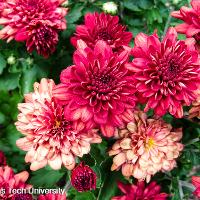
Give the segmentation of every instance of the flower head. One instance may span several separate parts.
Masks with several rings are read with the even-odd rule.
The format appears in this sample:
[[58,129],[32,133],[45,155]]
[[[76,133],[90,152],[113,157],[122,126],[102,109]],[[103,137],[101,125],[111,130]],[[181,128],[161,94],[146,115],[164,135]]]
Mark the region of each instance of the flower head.
[[118,16],[112,16],[108,14],[94,12],[96,13],[87,13],[85,16],[85,23],[86,24],[77,26],[75,36],[71,38],[71,42],[76,48],[77,46],[77,41],[80,39],[84,41],[87,45],[88,46],[93,49],[95,46],[96,42],[100,40],[104,40],[114,51],[120,52],[123,45],[124,46],[128,46],[132,38],[132,33],[126,31],[126,27],[120,24],[119,25],[119,20]]
[[[29,175],[28,172],[24,171],[20,173],[16,174],[15,175],[11,167],[6,166],[4,167],[0,167],[0,191],[4,191],[2,192],[0,192],[0,199],[3,200],[13,199],[15,194],[11,193],[10,190],[13,189],[20,189],[20,188],[24,189],[28,189],[32,187],[33,186],[25,184],[26,180],[27,180]],[[17,200],[16,198],[15,200]],[[29,200],[28,198],[27,200]]]
[[161,116],[168,112],[174,116],[180,118],[183,116],[183,110],[182,106],[185,105],[189,106],[196,97],[195,91],[199,85],[200,81],[200,64],[198,54],[194,46],[194,39],[188,39],[185,41],[181,41],[177,40],[177,33],[174,28],[170,28],[162,41],[160,42],[157,35],[155,34],[148,36],[142,33],[138,34],[135,39],[135,46],[133,49],[133,54],[134,58],[132,64],[128,64],[127,68],[133,72],[136,88],[142,98],[146,99],[146,103],[145,112],[153,108],[156,115]]
[[6,164],[6,158],[3,152],[1,150],[0,153],[0,166],[5,166]]
[[27,41],[27,49],[31,52],[35,47],[39,54],[44,54],[45,47],[47,51],[46,55],[55,50],[55,46],[58,40],[57,32],[60,30],[66,29],[66,21],[64,17],[67,13],[67,8],[59,7],[63,2],[65,0],[12,0],[10,1],[6,1],[4,10],[0,17],[0,25],[3,25],[3,28],[0,32],[0,39],[6,39],[8,42],[14,39],[18,41]]
[[199,44],[198,44],[200,41],[200,24],[199,20],[200,14],[199,9],[200,1],[198,0],[192,0],[191,3],[192,8],[189,8],[185,6],[181,7],[182,8],[178,11],[173,11],[171,14],[172,16],[181,20],[185,22],[181,24],[180,24],[175,27],[177,31],[178,32],[186,35],[187,38],[193,37],[195,38],[197,42],[197,47],[199,51],[200,49]]
[[60,75],[61,83],[54,90],[54,96],[65,105],[65,117],[75,120],[80,118],[87,123],[94,123],[101,128],[102,134],[110,138],[114,133],[114,127],[122,124],[123,120],[126,120],[129,114],[129,109],[132,109],[135,105],[136,98],[134,96],[135,88],[132,77],[129,72],[125,67],[125,65],[128,59],[129,49],[123,51],[119,54],[113,53],[109,45],[102,41],[97,42],[93,50],[86,46],[84,42],[80,41],[80,46],[74,54],[74,65],[67,68]]
[[92,190],[94,189],[95,191],[96,187],[96,181],[97,177],[95,173],[90,167],[86,165],[82,162],[76,168],[72,170],[71,177],[71,182],[72,186],[78,190],[80,192]]
[[58,41],[57,25],[56,24],[52,24],[50,21],[46,20],[32,20],[28,26],[27,29],[28,34],[27,35],[26,44],[28,52],[32,53],[31,52],[35,49],[36,49],[39,55],[42,55],[47,58],[50,54],[54,52],[56,48],[55,47]]
[[155,182],[151,182],[149,185],[145,186],[145,182],[143,181],[139,181],[138,180],[137,185],[131,184],[133,185],[127,184],[123,184],[122,182],[118,182],[118,185],[119,189],[125,194],[122,196],[118,196],[112,197],[112,200],[150,200],[166,200],[169,195],[165,193],[160,193],[161,189],[161,187]]
[[45,166],[48,164],[54,169],[60,169],[62,164],[68,169],[73,169],[75,165],[75,157],[77,156],[81,157],[85,154],[89,153],[90,149],[90,143],[101,143],[101,138],[97,134],[97,130],[91,129],[85,126],[83,122],[79,120],[73,121],[65,120],[63,108],[57,103],[52,95],[52,90],[55,85],[53,81],[54,80],[42,79],[40,83],[34,83],[34,92],[30,93],[25,96],[25,103],[18,104],[18,106],[20,113],[18,116],[18,122],[16,122],[16,128],[26,137],[17,140],[17,146],[23,150],[28,151],[25,158],[25,162],[31,162],[31,170],[36,170]]
[[193,194],[198,197],[200,198],[200,177],[198,176],[192,176],[192,183],[196,188],[196,189]]
[[156,119],[148,119],[146,114],[141,111],[135,111],[133,114],[133,120],[127,124],[124,128],[118,130],[119,139],[115,143],[109,153],[110,156],[115,155],[113,159],[113,164],[110,170],[117,170],[122,169],[122,174],[127,177],[132,176],[137,179],[142,180],[146,179],[148,183],[152,175],[160,171],[169,171],[173,169],[176,165],[175,159],[179,156],[180,152],[183,148],[182,144],[178,142],[182,137],[182,129],[173,130],[170,124],[165,123],[162,119],[154,120]]
[[44,195],[39,195],[38,200],[66,200],[66,195],[64,194],[48,194]]

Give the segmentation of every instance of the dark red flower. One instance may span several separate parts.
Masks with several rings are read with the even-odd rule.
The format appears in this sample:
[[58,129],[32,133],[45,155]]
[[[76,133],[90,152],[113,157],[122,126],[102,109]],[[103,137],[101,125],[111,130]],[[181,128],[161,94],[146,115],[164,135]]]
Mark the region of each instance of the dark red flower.
[[132,38],[132,33],[126,31],[126,27],[120,24],[119,25],[119,20],[118,16],[112,16],[108,14],[94,12],[96,13],[87,13],[85,16],[85,24],[83,25],[79,25],[77,26],[75,36],[71,38],[71,42],[76,48],[77,44],[77,40],[82,39],[90,48],[94,48],[96,42],[100,40],[104,40],[114,51],[121,51],[122,46],[128,46]]
[[133,54],[134,58],[131,64],[126,67],[133,72],[136,88],[140,95],[146,102],[145,112],[153,108],[156,115],[161,116],[168,112],[174,116],[180,118],[183,116],[183,106],[185,105],[189,106],[197,97],[195,91],[198,87],[200,83],[200,66],[199,57],[194,45],[195,42],[193,38],[189,38],[184,41],[180,40],[177,40],[177,33],[174,28],[170,28],[161,42],[155,33],[151,36],[141,33],[136,36],[135,41],[135,45],[133,49]]
[[35,49],[36,49],[38,54],[41,55],[42,55],[46,58],[52,53],[55,51],[58,40],[57,26],[56,24],[52,24],[50,21],[46,20],[32,20],[26,30],[27,31],[27,35],[26,44],[28,52],[30,52],[30,53]]
[[92,190],[94,189],[95,191],[96,187],[96,181],[97,177],[95,173],[90,167],[86,165],[82,162],[76,168],[72,170],[71,177],[71,182],[72,186],[80,192]]
[[6,164],[6,158],[3,152],[1,150],[0,153],[0,166],[5,166]]
[[115,127],[123,125],[124,120],[127,120],[129,113],[132,115],[129,111],[134,108],[136,100],[134,95],[135,89],[134,80],[130,72],[125,67],[129,57],[130,47],[118,54],[113,52],[109,45],[108,45],[103,41],[98,41],[95,46],[94,50],[86,46],[86,44],[82,41],[80,41],[80,46],[74,54],[73,58],[74,62],[74,65],[69,67],[62,71],[60,78],[62,82],[54,88],[53,93],[58,100],[65,105],[65,115],[66,119],[75,120],[79,118],[87,124],[95,123],[95,126],[100,127],[102,134],[107,137],[113,136],[114,134]]
[[143,181],[139,182],[138,180],[137,185],[131,184],[133,185],[127,184],[123,184],[122,182],[118,182],[118,185],[119,189],[125,194],[122,196],[116,196],[111,199],[113,200],[166,200],[169,195],[165,193],[160,193],[161,188],[156,182],[152,182],[148,185],[145,188],[145,182]]

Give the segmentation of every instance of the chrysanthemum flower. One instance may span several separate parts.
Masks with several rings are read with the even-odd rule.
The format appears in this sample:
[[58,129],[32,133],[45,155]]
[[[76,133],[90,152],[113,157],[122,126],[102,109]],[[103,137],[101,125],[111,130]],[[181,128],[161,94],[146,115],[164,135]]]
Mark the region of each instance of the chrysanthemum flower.
[[78,190],[77,191],[81,192],[85,191],[94,190],[96,189],[96,181],[97,177],[95,173],[90,167],[86,165],[82,162],[76,168],[72,170],[71,177],[71,183],[74,188]]
[[0,153],[0,166],[5,166],[6,164],[6,158],[3,152],[1,150]]
[[38,200],[66,200],[66,195],[64,194],[48,194],[44,195],[39,195]]
[[193,194],[198,197],[200,198],[200,176],[192,176],[192,183],[196,188],[196,189]]
[[89,153],[90,149],[90,143],[100,143],[101,139],[96,132],[97,130],[90,129],[90,127],[86,127],[83,122],[77,120],[73,122],[65,119],[64,116],[63,108],[57,103],[52,95],[52,90],[55,85],[53,81],[54,80],[42,79],[40,83],[34,83],[34,92],[30,93],[25,96],[25,103],[18,104],[18,106],[20,113],[18,116],[18,122],[16,122],[16,128],[26,137],[17,140],[17,146],[23,150],[28,151],[25,158],[25,162],[31,162],[31,170],[36,170],[42,168],[48,164],[54,169],[60,169],[62,164],[68,169],[73,169],[75,165],[75,157],[77,156],[81,157],[85,154]]
[[27,33],[26,44],[28,52],[30,52],[30,53],[35,49],[36,49],[38,54],[41,55],[42,55],[46,58],[52,53],[54,52],[56,48],[55,48],[58,41],[57,25],[56,24],[52,24],[50,21],[46,20],[32,20],[27,28]]
[[185,6],[181,7],[182,8],[178,11],[173,11],[171,14],[172,16],[181,20],[185,22],[181,24],[180,24],[175,27],[177,31],[178,32],[186,35],[187,38],[193,37],[196,39],[197,43],[197,48],[200,52],[200,45],[199,47],[200,37],[200,24],[199,17],[200,19],[200,14],[199,10],[200,2],[199,0],[192,0],[191,3],[192,8],[189,8]]
[[119,20],[118,16],[112,16],[108,14],[94,12],[96,13],[87,13],[85,16],[85,21],[84,25],[79,25],[76,27],[76,31],[75,36],[71,38],[71,42],[76,48],[77,46],[77,41],[80,39],[84,41],[87,45],[88,46],[93,49],[97,41],[102,40],[103,40],[115,51],[121,51],[122,46],[128,46],[132,38],[132,33],[126,31],[126,27],[120,24],[119,25]]
[[156,34],[149,36],[142,33],[138,34],[135,39],[135,45],[133,49],[133,54],[134,58],[131,64],[127,65],[127,68],[133,72],[133,75],[136,81],[136,88],[142,98],[146,99],[146,103],[145,112],[153,108],[156,115],[161,116],[167,112],[180,119],[183,115],[183,110],[182,106],[185,105],[189,106],[196,97],[195,91],[198,87],[200,83],[200,64],[198,54],[194,46],[195,40],[189,38],[184,41],[177,40],[177,33],[174,28],[170,28],[162,41],[160,42]]
[[189,111],[189,118],[194,118],[195,117],[200,118],[200,89],[199,89],[197,90],[196,91],[197,97],[193,103],[192,102],[192,106],[190,110]]
[[162,119],[154,120],[156,119],[148,119],[146,114],[141,111],[135,111],[133,114],[134,119],[126,125],[126,127],[118,130],[119,138],[112,147],[112,148],[109,152],[110,156],[116,155],[113,159],[113,164],[110,170],[117,170],[121,169],[124,176],[128,177],[132,176],[140,180],[144,180],[145,178],[148,183],[150,180],[151,176],[160,171],[170,171],[175,167],[176,163],[175,159],[179,156],[180,152],[183,148],[182,144],[178,142],[182,137],[182,129],[173,130],[170,124],[165,123]]
[[6,167],[0,167],[0,199],[3,200],[13,199],[15,194],[13,192],[12,194],[12,189],[28,189],[32,187],[33,186],[29,185],[25,184],[26,180],[27,180],[29,175],[28,172],[24,171],[20,173],[16,174],[14,174],[13,169],[8,166],[4,166]]
[[[45,54],[40,52],[47,49],[47,53],[44,55],[48,54],[54,50],[58,39],[57,32],[60,30],[66,29],[66,21],[64,17],[68,13],[66,8],[59,7],[65,0],[10,0],[12,1],[7,1],[3,12],[0,17],[0,25],[3,25],[4,29],[0,30],[0,39],[6,39],[8,42],[14,39],[18,41],[27,41],[27,47],[30,52],[30,46],[36,48],[39,54]],[[53,45],[53,50],[51,49]]]
[[132,109],[135,105],[136,98],[134,97],[135,87],[133,82],[133,78],[125,67],[125,65],[128,59],[129,49],[124,50],[119,54],[113,53],[111,48],[103,41],[97,42],[93,50],[86,46],[86,45],[83,41],[79,41],[79,49],[73,54],[74,65],[69,67],[62,71],[60,78],[61,82],[53,91],[56,98],[60,100],[65,105],[65,114],[66,118],[75,119],[81,118],[84,121],[88,123],[94,123],[100,127],[104,136],[111,137],[114,133],[114,127],[121,125],[123,120],[126,119],[130,109]]
[[137,185],[131,184],[133,185],[127,184],[125,184],[121,182],[118,182],[118,185],[119,189],[125,194],[122,196],[118,196],[112,197],[112,200],[166,200],[169,195],[165,193],[161,193],[161,187],[155,182],[151,182],[149,185],[145,186],[145,182],[143,181],[139,182],[138,180]]

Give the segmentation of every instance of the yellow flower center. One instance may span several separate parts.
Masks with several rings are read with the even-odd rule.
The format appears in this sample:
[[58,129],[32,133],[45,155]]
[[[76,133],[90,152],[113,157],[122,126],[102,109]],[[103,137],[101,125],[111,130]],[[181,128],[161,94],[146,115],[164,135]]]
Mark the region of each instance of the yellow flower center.
[[56,120],[55,123],[54,129],[55,128],[59,128],[61,124],[61,121]]
[[148,138],[150,139],[146,142],[145,148],[146,146],[146,150],[148,150],[152,148],[154,146],[155,142],[152,138]]

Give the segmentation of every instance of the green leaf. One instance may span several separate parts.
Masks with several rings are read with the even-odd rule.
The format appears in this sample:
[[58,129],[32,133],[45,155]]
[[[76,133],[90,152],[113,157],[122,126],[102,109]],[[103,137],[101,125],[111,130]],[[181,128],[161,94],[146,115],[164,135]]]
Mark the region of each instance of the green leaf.
[[69,13],[66,17],[68,23],[71,24],[69,23],[74,23],[79,20],[79,19],[82,15],[82,12],[81,12],[83,8],[83,5],[81,4],[76,4],[69,12]]
[[21,133],[17,131],[16,127],[14,126],[16,125],[11,124],[7,126],[5,130],[6,133],[10,133],[6,135],[7,141],[12,148],[13,151],[21,151],[16,145],[16,140],[20,138],[21,137]]
[[112,159],[110,158],[108,158],[100,165],[102,178],[102,182],[100,188],[101,186],[97,200],[110,200],[113,195],[114,197],[118,190],[117,183],[118,180],[122,180],[123,178],[121,172],[122,171],[115,172],[111,172]]
[[66,173],[56,170],[52,170],[52,169],[50,170],[46,168],[45,168],[38,170],[32,173],[32,178],[31,176],[30,183],[32,184],[36,187],[44,187],[48,188],[55,187],[55,183],[59,181],[64,175]]
[[137,2],[130,0],[125,0],[124,3],[124,7],[132,11],[137,11],[135,12],[140,11],[142,10],[140,9]]
[[7,74],[1,77],[0,80],[0,91],[3,90],[3,91],[8,90],[12,90],[18,87],[19,86],[19,82],[20,74],[18,73],[16,74]]
[[2,74],[4,69],[6,66],[6,61],[2,55],[1,53],[0,55],[0,74]]

